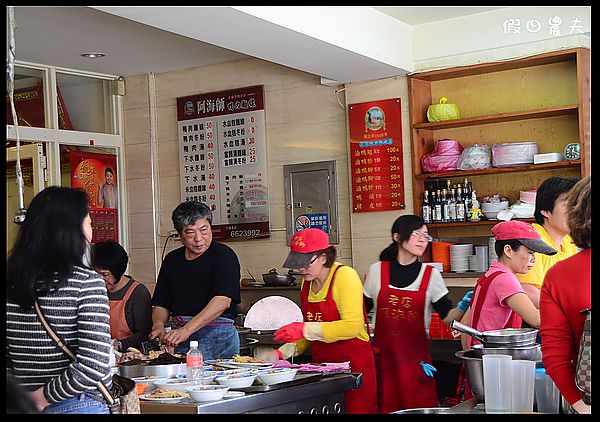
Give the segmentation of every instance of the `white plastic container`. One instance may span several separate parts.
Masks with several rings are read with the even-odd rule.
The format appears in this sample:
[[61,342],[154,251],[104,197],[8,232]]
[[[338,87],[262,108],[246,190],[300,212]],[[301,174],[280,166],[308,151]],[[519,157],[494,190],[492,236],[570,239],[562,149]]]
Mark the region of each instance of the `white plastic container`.
[[535,370],[536,361],[524,360],[511,360],[512,383],[511,392],[511,413],[533,412],[534,396]]
[[535,154],[533,158],[534,160],[534,164],[536,164],[549,163],[562,161],[564,158],[562,153],[546,153],[542,154]]
[[483,365],[484,385],[485,409],[485,413],[511,413],[511,381],[512,377],[511,364],[512,357],[510,355],[492,354],[487,354],[482,356]]
[[266,385],[275,384],[292,380],[295,376],[298,369],[289,368],[274,368],[258,371],[258,379],[261,383]]
[[254,382],[257,376],[256,374],[250,373],[244,373],[240,374],[235,374],[221,377],[217,377],[216,380],[219,384],[227,386],[231,388],[241,388],[250,387]]

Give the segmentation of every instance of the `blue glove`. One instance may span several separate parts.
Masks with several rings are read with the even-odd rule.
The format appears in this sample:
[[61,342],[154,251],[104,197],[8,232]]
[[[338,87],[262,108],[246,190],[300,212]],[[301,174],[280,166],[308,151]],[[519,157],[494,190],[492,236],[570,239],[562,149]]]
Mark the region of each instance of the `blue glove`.
[[420,361],[421,367],[422,365],[423,370],[428,377],[434,377],[433,373],[437,371],[437,369],[433,366],[430,364]]
[[470,291],[465,294],[463,298],[458,302],[457,307],[463,314],[466,312],[470,304],[472,298],[473,292],[474,291]]

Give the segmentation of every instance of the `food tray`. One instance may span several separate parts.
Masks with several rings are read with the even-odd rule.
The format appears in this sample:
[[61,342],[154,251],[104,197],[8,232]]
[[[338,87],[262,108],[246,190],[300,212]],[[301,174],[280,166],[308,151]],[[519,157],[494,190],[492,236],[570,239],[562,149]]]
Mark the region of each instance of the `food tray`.
[[154,365],[143,364],[133,365],[122,365],[118,367],[119,373],[122,376],[132,378],[146,376],[155,376],[167,378],[177,376],[178,374],[186,372],[186,366],[185,362],[180,364]]
[[302,373],[298,372],[292,380],[284,382],[274,384],[266,385],[259,384],[248,387],[240,388],[233,389],[237,391],[242,391],[248,393],[256,393],[261,392],[272,391],[284,388],[291,387],[319,380],[323,377],[323,373]]

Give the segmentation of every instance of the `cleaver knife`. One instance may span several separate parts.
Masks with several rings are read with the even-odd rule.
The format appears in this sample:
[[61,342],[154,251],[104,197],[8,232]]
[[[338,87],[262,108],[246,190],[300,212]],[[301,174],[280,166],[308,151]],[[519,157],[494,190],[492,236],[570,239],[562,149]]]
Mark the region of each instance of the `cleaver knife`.
[[159,339],[157,336],[157,338],[143,342],[141,345],[142,351],[143,354],[148,355],[150,351],[155,350],[160,350],[160,346]]

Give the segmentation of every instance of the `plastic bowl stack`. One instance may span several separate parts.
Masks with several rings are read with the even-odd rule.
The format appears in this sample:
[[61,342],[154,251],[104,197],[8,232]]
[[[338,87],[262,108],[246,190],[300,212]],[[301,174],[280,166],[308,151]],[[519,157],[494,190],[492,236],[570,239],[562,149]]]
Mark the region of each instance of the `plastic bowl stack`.
[[450,246],[450,268],[452,272],[465,272],[469,271],[469,258],[473,253],[473,244],[456,244]]
[[495,237],[491,237],[489,238],[488,247],[488,265],[490,265],[495,261],[498,259],[497,255],[495,251],[495,241],[496,243]]

